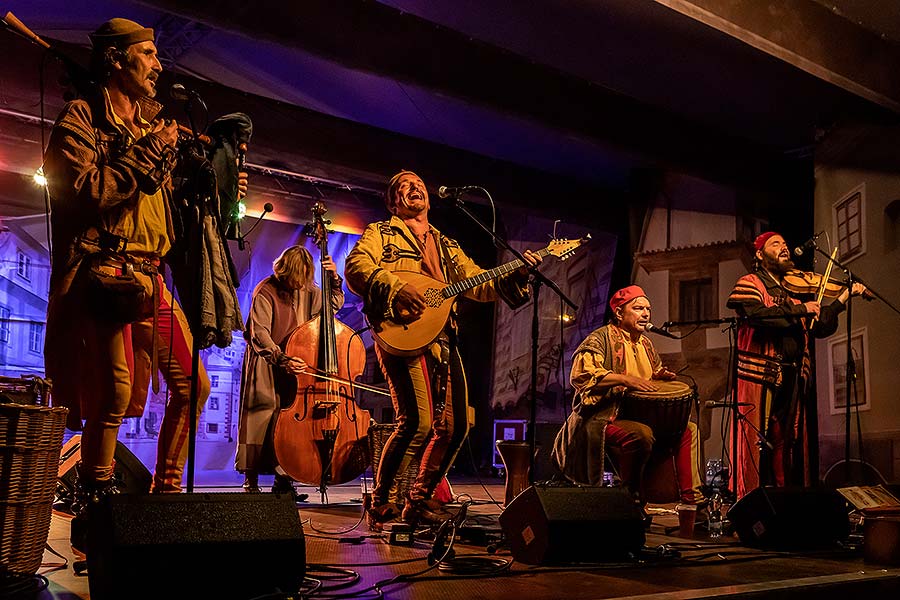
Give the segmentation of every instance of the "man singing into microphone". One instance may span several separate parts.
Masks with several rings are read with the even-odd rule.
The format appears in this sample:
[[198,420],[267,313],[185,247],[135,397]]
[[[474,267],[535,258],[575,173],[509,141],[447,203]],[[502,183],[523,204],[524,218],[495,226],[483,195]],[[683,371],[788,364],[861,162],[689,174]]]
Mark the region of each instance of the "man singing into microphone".
[[[54,403],[69,407],[68,428],[82,432],[73,511],[72,544],[82,551],[88,505],[118,491],[112,475],[117,436],[123,417],[142,415],[150,382],[161,371],[169,394],[159,435],[153,492],[179,492],[188,449],[192,338],[184,313],[157,269],[175,241],[172,220],[172,170],[176,161],[177,123],[156,118],[162,106],[153,100],[161,70],[152,30],[127,19],[113,18],[91,33],[93,93],[67,103],[52,129],[44,161],[52,211],[52,260],[45,354],[46,375],[53,381]],[[101,287],[92,271],[111,276],[133,275],[135,284],[126,295]],[[201,363],[198,375],[198,413],[205,403],[211,386]]]
[[[397,427],[385,444],[376,469],[372,505],[367,514],[368,525],[377,531],[383,523],[401,517],[410,524],[438,524],[451,516],[432,501],[434,491],[453,463],[468,434],[468,394],[463,367],[456,343],[457,322],[452,312],[447,322],[438,324],[441,332],[434,341],[412,356],[395,355],[375,344],[379,364],[389,384]],[[411,325],[426,316],[427,300],[419,289],[401,277],[403,271],[424,274],[440,282],[453,283],[478,275],[484,270],[465,254],[456,241],[444,235],[429,223],[430,196],[422,178],[410,171],[401,171],[391,178],[385,196],[386,207],[392,215],[389,220],[369,224],[345,261],[345,275],[349,288],[363,299],[365,314],[374,329],[386,320]],[[500,298],[515,308],[528,302],[527,271],[522,268],[481,284],[464,293],[469,299],[485,302]],[[414,458],[421,458],[418,475],[406,498],[399,498],[397,482]],[[538,265],[541,256],[526,250],[524,257],[529,264]]]
[[[657,382],[675,380],[676,374],[665,368],[651,340],[644,334],[650,324],[651,304],[644,291],[636,284],[615,291],[609,302],[612,322],[591,332],[575,351],[569,380],[575,391],[572,412],[555,438],[552,456],[566,477],[578,484],[598,486],[603,484],[604,454],[607,449],[616,464],[621,481],[639,502],[644,469],[648,461],[655,442],[654,431],[644,423],[618,418],[621,403],[626,390],[657,391]],[[704,500],[699,472],[699,437],[697,425],[689,420],[687,427],[674,447],[676,476],[682,503],[694,508]]]
[[[845,308],[851,290],[844,290],[836,300],[824,306],[813,300],[803,301],[790,295],[782,285],[784,275],[794,267],[788,247],[782,235],[771,231],[759,235],[754,242],[756,264],[753,272],[742,276],[736,283],[726,304],[742,318],[738,333],[738,400],[745,419],[740,420],[738,455],[735,460],[738,471],[738,498],[760,485],[808,485],[818,477],[817,465],[809,465],[806,424],[816,415],[814,385],[810,383],[811,366],[809,348],[810,333],[815,337],[825,337],[834,333],[838,325],[838,316]],[[755,429],[759,430],[769,443],[761,457]],[[861,283],[853,283],[852,294],[859,295],[866,291]]]

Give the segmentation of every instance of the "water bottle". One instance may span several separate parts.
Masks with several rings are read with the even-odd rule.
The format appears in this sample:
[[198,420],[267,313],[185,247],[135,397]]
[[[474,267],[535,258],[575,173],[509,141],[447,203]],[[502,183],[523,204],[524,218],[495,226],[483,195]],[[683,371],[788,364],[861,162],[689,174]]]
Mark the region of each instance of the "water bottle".
[[723,499],[719,493],[715,493],[709,500],[709,511],[708,530],[710,539],[716,539],[720,538],[723,532],[723,514],[722,516]]
[[360,496],[365,510],[371,507],[373,484],[372,477],[366,472],[364,472],[360,479]]
[[717,488],[721,487],[722,483],[723,461],[719,459],[708,459],[706,464],[705,483],[710,488]]

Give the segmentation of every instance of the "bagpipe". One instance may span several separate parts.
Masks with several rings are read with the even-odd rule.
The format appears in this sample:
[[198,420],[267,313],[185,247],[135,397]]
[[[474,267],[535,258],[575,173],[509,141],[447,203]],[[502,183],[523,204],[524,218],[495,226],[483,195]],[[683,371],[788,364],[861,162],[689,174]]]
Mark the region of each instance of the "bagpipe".
[[173,194],[172,212],[175,241],[167,261],[172,267],[173,279],[196,340],[201,348],[213,346],[226,347],[232,343],[231,331],[243,331],[244,326],[235,290],[239,279],[227,240],[232,239],[241,242],[239,174],[243,171],[252,130],[252,121],[248,115],[238,112],[225,115],[212,122],[203,134],[196,133],[193,127],[186,134],[180,129],[177,165],[172,174]]

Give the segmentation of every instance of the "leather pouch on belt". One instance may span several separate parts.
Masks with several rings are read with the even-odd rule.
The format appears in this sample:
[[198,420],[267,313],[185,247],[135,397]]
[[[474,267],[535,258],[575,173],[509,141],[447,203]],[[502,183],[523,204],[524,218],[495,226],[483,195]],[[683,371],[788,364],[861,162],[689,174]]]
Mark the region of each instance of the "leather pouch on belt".
[[119,323],[129,323],[147,318],[152,315],[152,305],[149,301],[147,290],[135,275],[133,263],[104,255],[93,256],[87,273],[89,294],[93,312],[98,318]]

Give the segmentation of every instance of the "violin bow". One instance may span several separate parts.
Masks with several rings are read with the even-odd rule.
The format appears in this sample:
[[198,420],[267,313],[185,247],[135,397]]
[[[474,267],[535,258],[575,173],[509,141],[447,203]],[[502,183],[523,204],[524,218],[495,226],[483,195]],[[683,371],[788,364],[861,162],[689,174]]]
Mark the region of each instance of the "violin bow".
[[[825,290],[828,283],[836,255],[838,251],[838,247],[836,246],[832,253],[824,274],[817,294],[816,301],[821,307],[821,302],[824,297]],[[816,321],[815,315],[810,322],[810,328]]]

